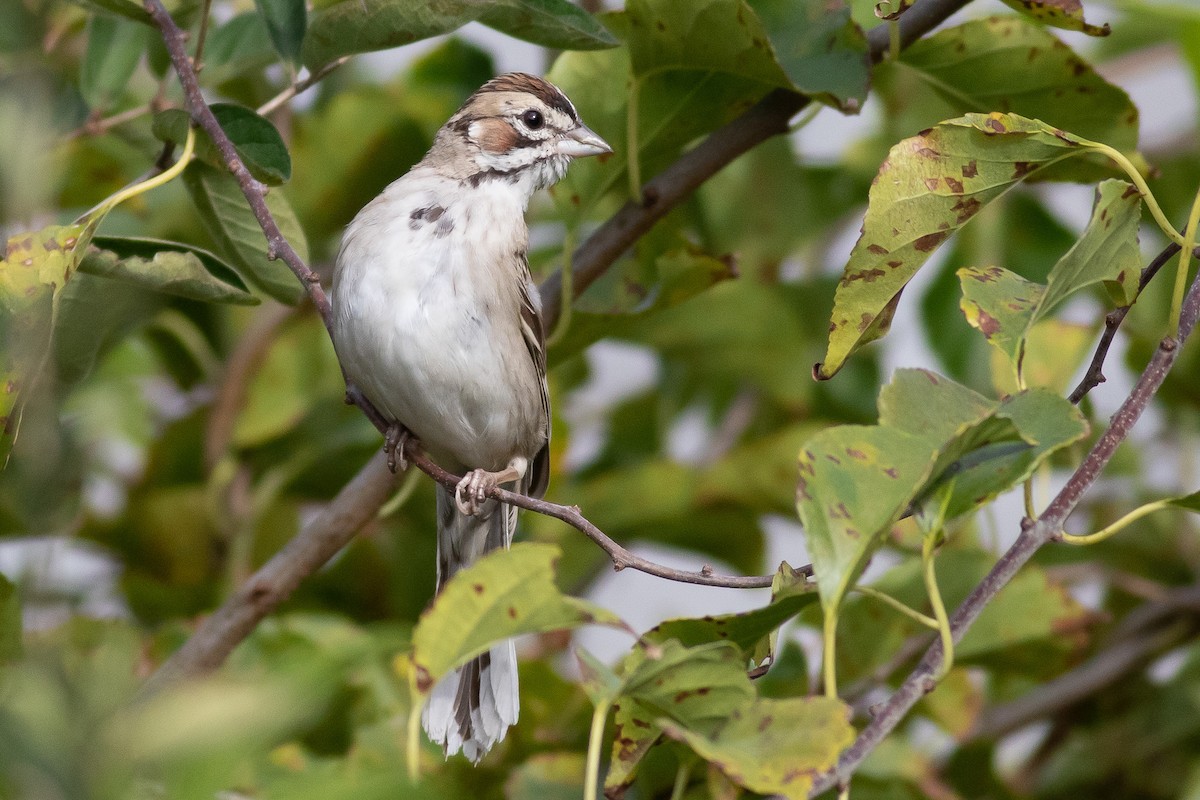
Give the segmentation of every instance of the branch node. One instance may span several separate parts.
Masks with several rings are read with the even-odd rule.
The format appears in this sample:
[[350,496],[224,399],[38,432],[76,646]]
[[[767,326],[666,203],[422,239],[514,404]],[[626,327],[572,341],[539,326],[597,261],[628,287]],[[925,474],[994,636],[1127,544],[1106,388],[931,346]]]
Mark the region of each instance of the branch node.
[[644,189],[642,195],[642,208],[649,209],[656,205],[660,199],[659,191],[655,187],[649,186]]
[[1178,341],[1174,337],[1168,336],[1161,341],[1159,345],[1159,349],[1164,352],[1167,353],[1171,352],[1177,349],[1178,345]]
[[934,691],[937,686],[937,681],[931,676],[925,676],[922,681],[921,685],[921,689],[924,694],[928,694]]
[[1026,516],[1021,519],[1020,523],[1020,527],[1023,532],[1026,532],[1033,528],[1036,523],[1032,518]]

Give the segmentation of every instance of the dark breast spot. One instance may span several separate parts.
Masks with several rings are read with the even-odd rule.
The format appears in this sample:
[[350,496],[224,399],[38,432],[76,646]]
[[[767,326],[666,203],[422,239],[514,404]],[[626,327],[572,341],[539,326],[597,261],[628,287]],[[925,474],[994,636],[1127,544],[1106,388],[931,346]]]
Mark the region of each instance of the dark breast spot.
[[433,233],[436,238],[443,238],[454,230],[454,222],[452,217],[446,213],[446,209],[439,205],[434,204],[418,208],[411,212],[409,226],[414,231],[427,224],[435,224]]

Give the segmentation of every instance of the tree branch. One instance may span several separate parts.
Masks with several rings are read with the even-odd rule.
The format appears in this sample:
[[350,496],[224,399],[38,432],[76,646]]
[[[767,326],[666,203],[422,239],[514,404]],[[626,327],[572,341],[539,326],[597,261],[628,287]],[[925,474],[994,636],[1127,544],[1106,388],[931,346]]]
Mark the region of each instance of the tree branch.
[[[1161,340],[1151,360],[1101,436],[1058,494],[1035,522],[1028,519],[1022,520],[1022,530],[1016,541],[956,611],[951,620],[952,640],[959,642],[985,607],[1040,548],[1060,535],[1066,519],[1101,474],[1119,445],[1123,442],[1167,376],[1183,344],[1192,332],[1200,315],[1200,280],[1199,276],[1193,283],[1183,303],[1178,339],[1167,337]],[[840,758],[836,768],[815,778],[809,797],[813,797],[835,786],[844,785],[860,764],[903,719],[912,706],[937,685],[934,678],[945,659],[939,640],[929,648],[914,670],[890,698],[876,709],[876,716]]]
[[[347,506],[357,510],[359,525],[370,519],[390,493],[394,480],[376,457],[336,496],[326,513],[314,520],[203,624],[181,650],[167,662],[151,682],[158,687],[173,678],[207,671],[218,667],[237,644],[308,575],[315,571],[352,538],[354,530],[346,528]],[[684,155],[645,187],[643,206],[629,204],[596,231],[577,251],[575,295],[580,294],[652,225],[726,164],[768,138],[786,132],[788,120],[809,101],[804,96],[778,90]],[[282,258],[304,286],[328,330],[331,308],[317,276],[285,240],[265,203],[266,188],[252,177],[205,102],[184,43],[186,38],[159,0],[144,0],[145,6],[158,27],[180,81],[190,115],[212,139],[266,235],[269,255]],[[631,554],[584,518],[577,508],[557,505],[494,488],[490,497],[555,517],[578,528],[609,554],[616,569],[632,568],[667,579],[707,585],[745,588],[770,586],[770,576],[732,577],[714,575],[706,568],[697,573],[673,570]],[[922,0],[901,19],[901,38],[906,45],[940,23],[971,0]],[[546,328],[553,328],[560,311],[561,275],[554,275],[542,287]],[[430,461],[410,439],[404,455],[430,476],[450,486],[459,480]],[[389,422],[352,386],[346,395],[384,433]],[[887,49],[886,37],[876,31],[869,36],[871,58],[877,61]]]
[[[700,144],[682,156],[643,186],[641,203],[628,202],[576,249],[571,259],[573,293],[578,296],[600,277],[631,246],[657,222],[723,167],[764,141],[787,132],[791,118],[812,101],[807,96],[776,89],[743,114],[715,131]],[[908,46],[972,0],[922,0],[907,11],[899,22],[902,45]],[[553,330],[561,312],[562,274],[558,271],[548,277],[540,287],[546,330]],[[879,61],[889,48],[886,26],[878,26],[867,35],[871,61]]]
[[1099,341],[1091,362],[1084,376],[1068,398],[1071,403],[1078,404],[1094,388],[1107,380],[1102,371],[1105,360],[1120,326],[1145,287],[1164,265],[1181,249],[1178,244],[1169,243],[1141,273],[1137,294],[1131,304],[1116,308],[1105,316],[1105,329]]

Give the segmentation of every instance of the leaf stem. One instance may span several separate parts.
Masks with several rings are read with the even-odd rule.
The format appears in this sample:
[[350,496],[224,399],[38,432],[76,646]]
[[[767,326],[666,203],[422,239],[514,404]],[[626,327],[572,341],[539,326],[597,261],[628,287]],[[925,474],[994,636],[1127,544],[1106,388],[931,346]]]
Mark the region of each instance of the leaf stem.
[[924,626],[937,630],[940,626],[937,620],[919,612],[887,594],[868,586],[855,586],[853,590],[877,600],[892,608],[900,613]]
[[889,59],[892,61],[897,61],[901,54],[902,45],[901,41],[900,28],[898,19],[888,20],[889,38]]
[[418,781],[420,770],[420,720],[423,701],[415,704],[410,712],[407,726],[406,747],[406,758],[408,775],[411,781]]
[[1170,505],[1171,500],[1168,498],[1145,504],[1128,513],[1113,523],[1092,534],[1082,535],[1076,535],[1061,533],[1060,537],[1063,542],[1074,545],[1087,545],[1096,543],[1106,540],[1141,518]]
[[108,214],[111,210],[124,201],[169,182],[180,174],[190,161],[194,152],[195,134],[194,130],[189,126],[183,149],[178,159],[171,167],[156,175],[144,181],[125,187],[102,201],[79,218],[79,221],[96,216],[101,217]]
[[1080,138],[1080,143],[1100,152],[1116,163],[1128,176],[1143,197],[1144,202],[1164,234],[1172,241],[1188,249],[1183,237],[1167,219],[1145,180],[1135,166],[1124,154],[1107,144],[1087,140]]
[[935,563],[936,544],[941,534],[941,525],[934,531],[925,535],[922,546],[922,554],[923,576],[927,594],[935,616],[944,654],[943,661],[933,675],[934,682],[940,682],[953,666],[954,654],[954,645],[953,634],[946,609],[941,596],[936,577]]
[[686,761],[682,759],[678,768],[670,797],[670,800],[682,800],[687,787],[691,772],[695,762],[688,756]]
[[1170,330],[1172,336],[1178,336],[1179,322],[1183,300],[1187,285],[1187,276],[1194,249],[1197,243],[1197,229],[1200,224],[1200,192],[1198,192],[1192,206],[1184,231],[1183,237],[1170,308]]
[[636,204],[641,204],[642,200],[638,138],[640,91],[642,77],[637,77],[630,82],[629,97],[626,118],[627,132],[626,130],[627,170],[631,200]]
[[836,648],[837,608],[825,610],[823,629],[823,651],[822,655],[824,692],[826,697],[837,699],[836,660]]
[[584,800],[597,800],[598,794],[600,758],[604,730],[611,701],[602,701],[597,704],[594,710],[590,727],[586,771],[586,779]]

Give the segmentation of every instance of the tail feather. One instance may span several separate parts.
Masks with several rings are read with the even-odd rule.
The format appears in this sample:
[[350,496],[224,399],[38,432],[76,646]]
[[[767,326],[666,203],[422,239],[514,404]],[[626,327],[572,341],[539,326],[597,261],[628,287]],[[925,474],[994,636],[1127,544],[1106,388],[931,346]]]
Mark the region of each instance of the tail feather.
[[[519,712],[517,660],[513,642],[509,640],[496,645],[443,679],[434,689],[422,715],[423,725],[431,740],[442,745],[447,756],[462,751],[472,762],[478,762],[517,720]],[[515,527],[517,509],[488,500],[477,516],[468,517],[457,510],[453,490],[439,486],[437,495],[438,515],[438,590],[459,570],[471,564],[488,552],[509,546]]]

